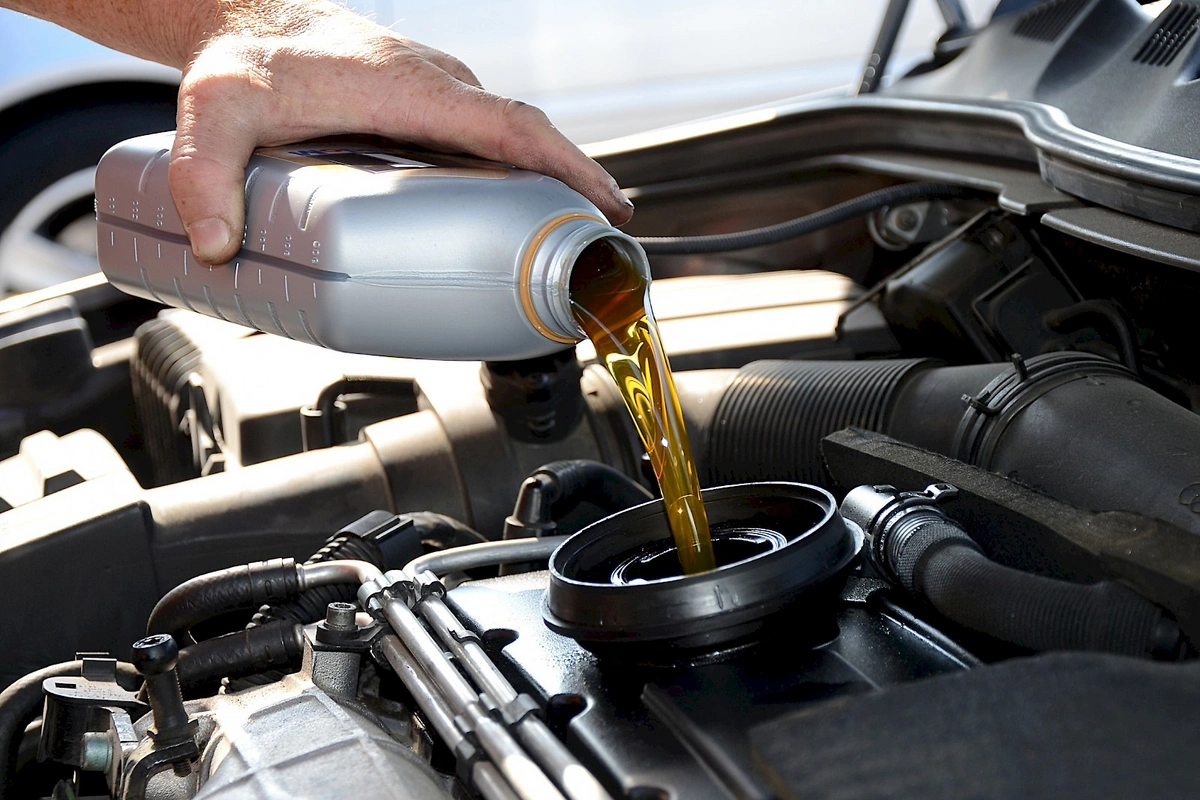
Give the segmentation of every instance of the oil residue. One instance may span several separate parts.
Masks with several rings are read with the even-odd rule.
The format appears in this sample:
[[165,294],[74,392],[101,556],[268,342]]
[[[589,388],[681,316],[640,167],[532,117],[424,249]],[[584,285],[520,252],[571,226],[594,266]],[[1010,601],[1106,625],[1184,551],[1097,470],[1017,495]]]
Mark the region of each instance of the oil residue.
[[614,379],[646,449],[661,491],[684,574],[692,574],[714,569],[715,562],[707,518],[701,500],[699,481],[671,372],[650,305],[649,282],[623,253],[603,238],[587,246],[576,261],[570,279],[570,299],[575,318],[594,345],[598,356]]

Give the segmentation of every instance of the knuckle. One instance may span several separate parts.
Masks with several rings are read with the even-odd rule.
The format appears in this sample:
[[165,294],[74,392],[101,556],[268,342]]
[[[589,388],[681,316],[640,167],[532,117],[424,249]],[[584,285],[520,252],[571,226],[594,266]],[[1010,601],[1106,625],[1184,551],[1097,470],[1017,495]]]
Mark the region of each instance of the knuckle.
[[549,119],[541,109],[519,100],[505,98],[502,103],[501,112],[502,118],[505,124],[521,132],[533,132],[550,126]]

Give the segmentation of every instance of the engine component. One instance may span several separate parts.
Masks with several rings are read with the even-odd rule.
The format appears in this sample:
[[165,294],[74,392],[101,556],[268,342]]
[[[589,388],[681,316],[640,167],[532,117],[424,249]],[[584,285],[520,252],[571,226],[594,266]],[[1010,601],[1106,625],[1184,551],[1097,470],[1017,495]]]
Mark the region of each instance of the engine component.
[[[711,522],[718,569],[681,577],[661,503],[646,503],[602,520],[568,539],[551,558],[545,617],[550,629],[577,640],[582,646],[606,658],[635,663],[665,664],[686,663],[745,646],[764,637],[781,617],[788,617],[791,634],[812,645],[829,639],[832,616],[823,610],[840,589],[838,579],[854,558],[862,544],[861,532],[843,525],[831,495],[817,487],[782,483],[729,486],[705,490],[703,497]],[[800,626],[786,611],[802,602],[808,610],[806,625]]]
[[[550,631],[543,620],[547,585],[545,572],[466,582],[449,591],[445,602],[482,641],[505,644],[496,662],[514,684],[527,688],[544,708],[555,730],[563,730],[576,755],[593,767],[614,795],[629,797],[725,798],[729,796],[760,799],[775,797],[747,745],[746,733],[755,725],[833,698],[836,702],[916,678],[961,669],[978,663],[966,651],[913,615],[886,603],[875,584],[850,577],[840,601],[834,598],[826,608],[832,640],[812,650],[797,652],[789,630],[810,625],[807,606],[801,602],[785,613],[777,634],[716,661],[683,668],[656,668],[599,658],[572,639]],[[490,547],[525,544],[523,540],[479,546]]]
[[[336,796],[352,785],[355,795],[401,800],[447,800],[450,796],[441,777],[355,703],[341,702],[313,683],[312,671],[321,661],[315,654],[305,670],[278,683],[230,695],[219,696],[204,703],[205,709],[217,725],[204,751],[200,766],[201,789],[193,795],[182,791],[173,795],[208,800],[244,797],[247,792],[276,793],[286,796]],[[161,773],[163,782],[175,783],[170,773]],[[150,787],[168,797],[169,787]],[[270,742],[271,747],[254,747],[253,742]]]
[[[303,653],[303,639],[299,624],[286,620],[272,620],[243,630],[229,633],[188,645],[181,653],[177,670],[181,686],[193,696],[200,690],[215,690],[215,684],[223,678],[237,678],[247,675],[261,675],[275,669],[294,669]],[[278,679],[282,673],[275,673],[271,676]]]
[[938,245],[926,251],[884,282],[879,305],[892,330],[908,352],[940,357],[954,363],[1005,360],[1014,352],[1029,356],[1078,344],[1082,336],[1068,337],[1050,327],[1045,318],[1080,301],[1080,295],[1036,237],[1006,213],[992,212],[983,214]]
[[958,490],[949,484],[933,484],[922,492],[899,492],[892,486],[859,486],[848,493],[840,506],[842,517],[865,531],[871,560],[889,578],[929,602],[946,617],[969,628],[1034,651],[1061,650],[1091,650],[1166,660],[1178,658],[1183,644],[1179,629],[1160,609],[1131,590],[1112,581],[1083,586],[1025,573],[988,560],[971,537],[939,507],[957,496]]
[[[848,426],[873,430],[1003,475],[1084,509],[1140,512],[1200,534],[1200,518],[1190,506],[1200,469],[1200,418],[1145,386],[1126,367],[1097,356],[1070,352],[1048,354],[1010,364],[942,367],[929,360],[845,362],[756,362],[726,381],[715,375],[697,380],[694,394],[682,379],[681,397],[690,423],[698,430],[697,445],[708,485],[778,478],[822,483],[827,480],[819,449],[820,438]],[[1087,480],[1076,479],[1080,463],[1088,464]]]
[[[385,723],[375,711],[355,699],[360,659],[354,648],[321,644],[319,630],[306,642],[302,670],[263,687],[189,701],[182,713],[191,717],[198,757],[191,766],[172,771],[155,750],[150,714],[137,719],[132,726],[135,746],[119,747],[107,742],[117,781],[110,780],[114,796],[124,800],[243,797],[248,792],[288,796],[328,796],[351,784],[361,796],[414,800],[445,800],[450,796],[444,780],[405,744],[399,719]],[[153,721],[158,728],[157,705]]]
[[167,186],[167,165],[174,132],[131,139],[110,149],[98,166],[98,253],[100,266],[113,284],[131,294],[343,352],[427,358],[515,360],[545,355],[583,338],[571,310],[566,286],[576,259],[589,244],[604,239],[649,278],[645,254],[632,238],[607,224],[599,211],[582,196],[552,178],[475,159],[366,147],[350,142],[313,143],[260,150],[247,165],[245,208],[248,239],[229,269],[213,270],[193,259]]
[[539,358],[516,361],[489,361],[484,363],[481,377],[488,405],[503,421],[509,436],[518,441],[533,443],[560,440],[571,432],[583,416],[586,406],[580,384],[583,369],[572,347]]
[[151,708],[153,726],[148,733],[155,746],[163,750],[171,749],[170,761],[190,760],[199,754],[194,743],[198,725],[188,714],[183,701],[179,678],[176,668],[179,654],[178,646],[169,634],[153,634],[134,643],[132,649],[132,664],[145,678],[144,689]]
[[[423,518],[436,515],[420,515],[424,524],[417,525],[418,515],[397,516],[385,511],[378,510],[369,513],[335,533],[326,544],[305,561],[305,565],[337,560],[356,560],[368,562],[383,570],[400,567],[422,554],[422,542],[430,538],[429,531],[443,520],[427,521]],[[310,590],[291,602],[274,605],[264,604],[251,619],[250,627],[261,625],[273,620],[284,620],[292,623],[307,624],[318,620],[330,602],[343,602],[353,599],[353,592],[344,586],[335,584]]]
[[1200,641],[1200,577],[1193,565],[1200,562],[1200,537],[1162,521],[1127,512],[1092,513],[1067,504],[1005,478],[876,433],[849,429],[829,435],[821,444],[832,475],[843,487],[861,478],[875,485],[950,483],[959,489],[954,514],[989,558],[1017,570],[1079,583],[1120,580],[1171,613],[1191,642]]
[[47,756],[71,765],[91,769],[97,768],[85,765],[88,759],[84,742],[84,734],[99,729],[101,722],[91,711],[99,704],[144,710],[144,706],[125,687],[117,685],[118,677],[127,687],[138,678],[133,666],[107,658],[90,656],[44,668],[16,680],[0,694],[0,799],[5,797],[13,782],[13,769],[21,734],[45,707],[42,731],[47,741],[57,741],[56,732],[61,732],[64,743],[53,747],[40,746],[39,751]]
[[[448,735],[447,740],[460,742],[455,752],[463,767],[469,767],[471,742],[455,734],[454,727],[469,734],[516,794],[524,800],[567,798],[571,800],[606,800],[610,796],[585,767],[559,742],[533,712],[538,708],[529,698],[518,693],[491,661],[479,642],[443,603],[444,587],[429,571],[415,577],[404,571],[395,571],[364,582],[358,593],[360,605],[382,615],[397,634],[397,640],[384,648],[384,655],[400,676],[413,685],[413,693],[433,719]],[[456,670],[441,646],[454,655],[477,689]],[[439,645],[417,618],[418,613],[443,643]],[[488,709],[496,709],[499,722],[488,714]],[[477,788],[487,791],[487,784],[477,784]],[[488,800],[504,796],[488,794]]]
[[121,346],[96,349],[88,326],[72,296],[63,296],[16,308],[0,315],[0,394],[0,459],[15,452],[25,435],[48,429],[66,434],[84,426],[98,429],[114,441],[126,441],[131,435],[128,413],[128,371],[123,357],[127,354]]
[[300,408],[302,449],[306,451],[340,444],[350,440],[346,428],[347,407],[342,398],[351,395],[371,395],[400,399],[391,409],[394,416],[416,412],[417,384],[411,379],[382,377],[346,376],[323,388],[315,404]]

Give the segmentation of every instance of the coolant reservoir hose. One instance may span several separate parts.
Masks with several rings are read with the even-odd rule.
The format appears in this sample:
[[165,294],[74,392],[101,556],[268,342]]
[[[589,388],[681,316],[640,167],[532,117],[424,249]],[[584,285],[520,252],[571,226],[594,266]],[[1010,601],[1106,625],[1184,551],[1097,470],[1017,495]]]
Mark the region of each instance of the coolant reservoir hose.
[[887,577],[928,602],[943,616],[965,627],[1033,651],[1072,650],[1098,651],[1164,660],[1178,658],[1185,643],[1177,624],[1157,606],[1123,585],[1112,581],[1083,585],[1022,572],[991,561],[961,527],[936,505],[939,501],[955,496],[956,488],[939,483],[921,492],[899,492],[891,486],[861,486],[848,493],[841,506],[842,517],[862,528],[868,538],[870,559]]

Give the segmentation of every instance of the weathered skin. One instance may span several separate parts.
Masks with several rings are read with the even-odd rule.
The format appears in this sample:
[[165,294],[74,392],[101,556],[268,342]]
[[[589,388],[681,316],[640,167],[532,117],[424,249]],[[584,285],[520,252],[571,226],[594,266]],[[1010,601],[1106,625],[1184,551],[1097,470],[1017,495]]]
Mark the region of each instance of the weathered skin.
[[113,48],[178,68],[184,72],[179,93],[176,141],[169,166],[172,193],[197,257],[212,264],[230,260],[238,249],[244,214],[243,181],[245,165],[254,148],[338,133],[377,134],[447,150],[466,152],[557,177],[589,198],[617,225],[629,220],[633,208],[610,176],[558,131],[538,108],[484,91],[472,71],[454,57],[401,36],[327,0],[0,0],[0,4],[59,24]]

